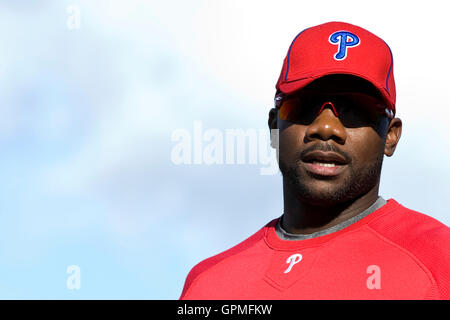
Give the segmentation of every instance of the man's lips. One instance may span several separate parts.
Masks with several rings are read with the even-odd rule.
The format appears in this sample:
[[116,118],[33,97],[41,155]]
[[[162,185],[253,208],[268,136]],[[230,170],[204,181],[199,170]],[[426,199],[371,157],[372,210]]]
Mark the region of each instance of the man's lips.
[[347,164],[347,160],[341,155],[337,153],[333,152],[326,152],[317,150],[306,153],[302,158],[302,161],[310,163],[316,161],[316,162],[329,163],[334,163],[340,165]]
[[311,163],[305,162],[303,162],[304,165],[306,170],[314,174],[322,176],[335,176],[341,173],[347,166],[346,164],[340,165],[335,164],[334,166],[326,166],[326,165],[315,162]]
[[309,152],[302,157],[302,161],[304,165],[306,170],[316,175],[325,176],[335,176],[341,173],[347,166],[348,161],[341,155],[337,153],[331,152],[325,152],[317,150],[315,151]]

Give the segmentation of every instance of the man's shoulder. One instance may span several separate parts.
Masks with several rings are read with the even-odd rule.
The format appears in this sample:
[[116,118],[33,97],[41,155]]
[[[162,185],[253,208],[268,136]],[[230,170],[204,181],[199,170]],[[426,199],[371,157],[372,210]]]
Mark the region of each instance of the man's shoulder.
[[372,221],[367,225],[386,241],[409,253],[418,263],[430,273],[438,288],[440,297],[447,299],[450,297],[450,257],[450,228],[436,219],[424,213],[405,207],[394,200],[389,199],[395,203],[390,212]]
[[183,299],[190,287],[194,282],[198,278],[203,274],[212,270],[216,265],[220,263],[226,259],[236,257],[243,253],[254,246],[256,244],[263,239],[266,227],[275,220],[268,223],[251,236],[234,246],[220,253],[208,258],[203,260],[194,266],[190,271],[186,279],[182,293],[180,299]]
[[443,241],[447,239],[447,243],[442,243],[442,245],[450,245],[450,228],[441,222],[425,213],[410,209],[402,205],[393,199],[389,199],[389,202],[393,202],[390,211],[386,214],[375,219],[369,223],[369,226],[380,234],[405,245],[412,245],[414,242],[432,245],[435,241],[439,240]]

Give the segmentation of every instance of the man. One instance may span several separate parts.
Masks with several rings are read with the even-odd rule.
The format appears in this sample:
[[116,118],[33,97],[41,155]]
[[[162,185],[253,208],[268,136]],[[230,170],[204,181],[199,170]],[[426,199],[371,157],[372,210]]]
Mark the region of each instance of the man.
[[383,156],[393,156],[401,135],[402,121],[394,116],[396,95],[391,50],[385,42],[365,29],[347,23],[330,22],[304,30],[293,41],[289,48],[276,86],[275,107],[270,110],[268,123],[279,159],[279,167],[283,177],[284,211],[281,217],[270,222],[255,234],[233,248],[201,262],[192,269],[186,280],[180,299],[450,299],[450,228],[429,216],[406,208],[393,199],[386,200],[378,195]]

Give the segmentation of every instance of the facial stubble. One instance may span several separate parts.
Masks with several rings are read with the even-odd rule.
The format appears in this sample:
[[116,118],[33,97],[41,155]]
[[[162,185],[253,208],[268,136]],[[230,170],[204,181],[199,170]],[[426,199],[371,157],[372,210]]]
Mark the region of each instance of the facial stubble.
[[[288,185],[290,192],[294,194],[301,201],[314,205],[323,206],[330,206],[345,203],[356,199],[370,190],[379,182],[382,166],[384,153],[380,151],[374,161],[361,165],[361,170],[356,170],[352,163],[348,164],[348,174],[340,181],[336,179],[323,177],[312,177],[307,173],[300,169],[301,155],[297,154],[294,161],[290,163],[283,161],[281,156],[279,163],[280,170],[283,176],[284,183]],[[328,183],[329,187],[317,189],[312,181],[317,179]]]

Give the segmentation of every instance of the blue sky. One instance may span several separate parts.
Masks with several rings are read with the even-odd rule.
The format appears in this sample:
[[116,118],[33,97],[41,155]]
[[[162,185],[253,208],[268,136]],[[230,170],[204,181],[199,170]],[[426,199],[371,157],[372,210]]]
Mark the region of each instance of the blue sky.
[[[257,165],[176,165],[171,161],[172,133],[178,129],[193,130],[194,121],[201,120],[205,129],[265,129],[281,64],[292,38],[306,27],[332,20],[348,21],[366,28],[381,36],[390,46],[394,54],[397,89],[397,114],[403,121],[403,134],[394,158],[385,158],[380,193],[385,198],[394,198],[406,206],[427,214],[449,225],[450,215],[443,204],[448,193],[450,143],[446,120],[450,115],[450,99],[447,87],[450,63],[447,57],[450,48],[446,32],[450,26],[441,2],[409,2],[407,13],[401,4],[383,1],[370,10],[358,1],[326,1],[315,4],[309,1],[150,1],[72,1],[1,1],[0,6],[0,32],[2,43],[0,54],[0,97],[2,116],[0,120],[1,167],[0,206],[0,298],[47,299],[177,299],[189,270],[199,261],[236,244],[282,213],[281,174],[262,176]],[[79,265],[81,274],[81,289],[69,290],[66,286],[68,265]],[[78,29],[67,28],[69,5],[80,9],[80,25]]]

